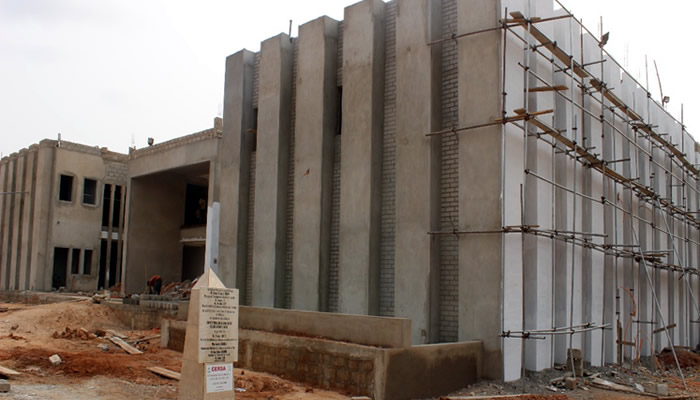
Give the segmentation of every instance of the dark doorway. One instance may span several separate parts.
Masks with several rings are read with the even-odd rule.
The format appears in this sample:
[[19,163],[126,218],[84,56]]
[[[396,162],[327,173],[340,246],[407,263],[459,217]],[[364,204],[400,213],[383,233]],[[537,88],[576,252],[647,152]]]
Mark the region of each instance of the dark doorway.
[[204,271],[204,264],[205,246],[183,246],[182,274],[181,279],[183,281],[188,280],[192,280],[199,277]]
[[118,281],[117,272],[118,248],[118,241],[112,241],[111,244],[110,258],[109,277],[108,282],[110,287],[114,286]]
[[54,247],[54,252],[53,273],[52,284],[52,288],[55,289],[66,286],[68,260],[69,248]]
[[205,186],[191,184],[187,184],[186,187],[185,206],[184,225],[187,226],[206,225],[207,220],[206,216],[207,212],[208,188]]
[[[114,286],[118,281],[117,272],[118,250],[119,250],[118,241],[114,240],[110,242],[111,249],[110,250],[109,260],[107,260],[107,249],[108,245],[106,239],[101,240],[100,249],[98,284],[98,288],[108,288]],[[105,286],[105,268],[109,267],[107,282],[108,286]]]

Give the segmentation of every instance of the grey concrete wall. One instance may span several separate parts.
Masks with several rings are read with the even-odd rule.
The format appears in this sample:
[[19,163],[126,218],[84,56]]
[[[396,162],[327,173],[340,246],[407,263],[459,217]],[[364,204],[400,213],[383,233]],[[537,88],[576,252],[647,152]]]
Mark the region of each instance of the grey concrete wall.
[[226,58],[226,75],[224,93],[223,132],[219,153],[218,176],[219,200],[222,204],[220,218],[219,276],[227,287],[236,287],[245,293],[245,268],[247,256],[247,232],[249,167],[251,144],[251,137],[247,131],[254,127],[252,97],[254,54],[246,50],[242,50]]
[[401,348],[410,346],[411,342],[410,331],[411,321],[407,319],[329,313],[308,311],[286,310],[256,307],[240,306],[239,323],[241,328],[281,333],[295,333],[334,340],[358,344],[388,348]]
[[342,126],[340,207],[339,282],[339,312],[359,314],[379,314],[379,269],[381,178],[384,72],[384,3],[380,0],[365,0],[345,9],[343,52],[343,83]]
[[322,17],[300,26],[296,88],[296,117],[295,140],[294,234],[293,253],[292,308],[311,310],[325,310],[327,306],[329,254],[333,140],[336,127],[337,97],[336,76],[337,22],[327,17]]
[[291,119],[291,91],[293,50],[289,35],[281,34],[263,42],[261,46],[260,75],[258,98],[257,146],[255,172],[255,190],[256,198],[254,222],[254,250],[252,282],[253,287],[252,305],[281,307],[284,303],[284,270],[286,251],[287,180],[288,176],[289,134]]
[[[485,234],[481,235],[465,235],[460,238],[459,249],[460,323],[459,340],[479,339],[484,342],[484,376],[493,379],[502,378],[501,339],[497,336],[501,333],[502,293],[502,234]],[[471,230],[499,230],[502,226],[502,135],[500,126],[469,130],[469,140],[460,140],[459,149],[460,158],[459,175],[459,214],[460,228]],[[493,90],[500,87],[499,31],[463,38],[458,44],[459,87],[471,89],[460,91],[459,99],[460,109],[470,111],[459,114],[459,125],[464,127],[486,123],[500,117],[501,103],[499,90]],[[464,33],[494,26],[500,15],[500,2],[479,0],[470,2],[458,2],[458,33]]]
[[438,219],[439,173],[439,148],[435,139],[427,138],[426,134],[439,128],[439,112],[435,109],[439,103],[439,82],[435,82],[435,74],[439,72],[439,54],[426,43],[439,35],[440,1],[412,0],[398,1],[396,29],[396,144],[396,232],[395,241],[396,251],[395,274],[395,315],[412,319],[412,338],[414,344],[429,343],[438,333],[431,320],[431,306],[438,305],[430,298],[437,294],[433,285],[437,277],[436,269],[438,252],[427,233],[437,228]]
[[165,283],[180,280],[182,264],[182,245],[180,241],[180,227],[183,222],[185,195],[185,183],[183,178],[172,175],[158,174],[131,179],[129,187],[129,198],[128,230],[126,234],[126,246],[128,246],[124,284],[126,293],[143,293],[147,280],[154,274],[160,275]]

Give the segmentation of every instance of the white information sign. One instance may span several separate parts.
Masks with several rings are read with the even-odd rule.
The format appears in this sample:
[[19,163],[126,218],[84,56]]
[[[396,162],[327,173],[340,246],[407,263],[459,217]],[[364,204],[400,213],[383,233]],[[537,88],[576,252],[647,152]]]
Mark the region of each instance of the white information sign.
[[206,389],[207,393],[221,392],[233,390],[233,383],[234,379],[233,374],[233,364],[206,364]]
[[238,303],[237,290],[222,288],[201,288],[200,295],[199,338],[199,346],[198,363],[227,363],[237,361],[238,349]]

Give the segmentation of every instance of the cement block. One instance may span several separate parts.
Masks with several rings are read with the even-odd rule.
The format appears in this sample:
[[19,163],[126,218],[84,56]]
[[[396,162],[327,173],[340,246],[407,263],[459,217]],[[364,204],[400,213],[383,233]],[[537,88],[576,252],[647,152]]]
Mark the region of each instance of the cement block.
[[10,391],[11,389],[11,387],[10,383],[6,380],[0,380],[0,392],[1,392],[5,393]]

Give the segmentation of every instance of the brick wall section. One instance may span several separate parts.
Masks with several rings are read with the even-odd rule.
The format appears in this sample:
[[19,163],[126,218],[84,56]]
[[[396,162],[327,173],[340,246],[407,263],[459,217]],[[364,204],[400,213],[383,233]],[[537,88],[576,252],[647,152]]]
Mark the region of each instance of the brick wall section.
[[254,222],[255,200],[255,180],[256,158],[256,152],[251,152],[250,163],[250,177],[248,219],[248,228],[247,232],[248,238],[247,245],[246,278],[246,290],[241,300],[242,304],[250,305],[252,301],[252,292],[253,284],[252,280],[253,276],[254,244]]
[[295,160],[294,156],[295,152],[296,98],[296,85],[298,53],[298,39],[293,38],[293,70],[291,96],[291,123],[289,137],[289,143],[287,197],[286,245],[285,286],[285,308],[291,308],[292,283],[293,275],[292,271],[293,267],[293,226],[294,204]]
[[261,52],[257,52],[255,55],[254,73],[253,90],[252,100],[252,104],[254,108],[258,108],[259,88],[259,79],[260,73],[259,69],[261,56]]
[[278,347],[266,343],[256,342],[252,343],[242,339],[239,343],[239,354],[246,354],[248,347],[252,345],[252,360],[251,365],[240,365],[243,367],[287,377],[296,381],[306,382],[327,389],[333,389],[347,391],[355,395],[373,396],[374,378],[374,359],[355,358],[347,354],[335,354],[318,352],[304,346]]
[[[458,315],[458,238],[451,235],[440,235],[440,242],[440,342],[446,342],[457,341]],[[440,208],[440,220],[441,230],[451,230],[459,226],[458,221],[459,212],[458,207],[458,136],[455,134],[441,135]],[[457,127],[458,123],[457,51],[457,47],[454,41],[444,42],[442,49],[441,82],[441,92],[442,128]],[[443,0],[442,16],[443,20],[443,37],[448,37],[455,33],[457,28],[457,8],[456,0]]]
[[105,161],[105,181],[110,182],[121,183],[125,184],[127,179],[128,173],[128,165],[125,163],[115,162],[109,161]]
[[334,143],[333,179],[332,186],[332,193],[330,239],[330,257],[329,280],[329,297],[328,302],[329,312],[338,312],[338,299],[339,255],[339,221],[341,200],[340,197],[340,188],[341,174],[340,170],[341,150],[341,135],[336,135]]
[[344,25],[344,21],[339,21],[337,28],[337,86],[340,87],[343,85],[343,39]]
[[385,13],[385,79],[384,102],[383,151],[382,159],[381,204],[380,268],[379,316],[394,316],[394,286],[395,234],[395,171],[396,148],[395,129],[396,118],[395,114],[396,94],[396,54],[395,50],[396,14],[396,1],[387,3]]

